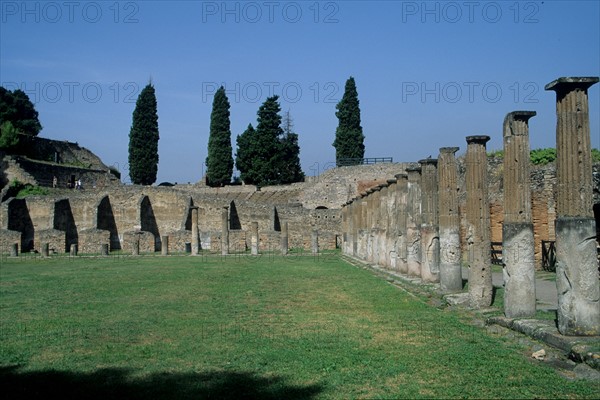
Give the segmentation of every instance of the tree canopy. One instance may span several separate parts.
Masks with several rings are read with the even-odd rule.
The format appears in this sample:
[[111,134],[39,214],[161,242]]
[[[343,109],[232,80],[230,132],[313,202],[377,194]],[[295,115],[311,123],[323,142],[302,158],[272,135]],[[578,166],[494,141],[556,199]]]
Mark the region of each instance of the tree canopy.
[[207,172],[206,176],[210,186],[222,186],[230,183],[234,164],[232,153],[230,123],[230,105],[223,86],[221,86],[215,94],[211,116],[209,141],[208,144],[208,156],[206,160]]
[[35,136],[43,129],[38,117],[38,113],[26,93],[19,89],[10,91],[3,87],[0,87],[0,125],[7,121],[11,122],[12,126],[20,133]]
[[[358,164],[364,157],[365,148],[364,143],[364,137],[362,129],[358,96],[354,78],[352,76],[346,81],[344,94],[341,100],[336,106],[336,116],[339,121],[333,144],[336,150],[336,161],[339,166],[340,163],[349,164]],[[348,163],[348,159],[353,160]]]
[[129,174],[133,184],[150,185],[156,181],[157,175],[159,157],[158,152],[158,145],[159,137],[157,107],[157,103],[154,86],[150,82],[141,92],[138,97],[132,119],[132,124],[129,136]]
[[261,186],[295,182],[303,179],[304,175],[301,170],[299,162],[299,153],[298,136],[290,131],[286,132],[281,128],[282,118],[279,114],[281,109],[278,100],[278,96],[273,96],[266,99],[257,112],[257,126],[255,130],[250,124],[245,132],[237,137],[236,167],[240,172],[240,178],[246,183]]

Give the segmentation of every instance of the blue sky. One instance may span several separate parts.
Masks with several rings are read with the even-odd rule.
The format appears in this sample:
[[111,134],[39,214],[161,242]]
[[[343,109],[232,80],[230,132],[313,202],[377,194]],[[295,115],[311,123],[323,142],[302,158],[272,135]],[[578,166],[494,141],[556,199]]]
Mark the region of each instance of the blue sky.
[[[516,110],[535,110],[539,114],[530,120],[531,148],[555,147],[555,94],[544,90],[544,85],[561,76],[600,76],[600,1],[526,1],[418,2],[410,1],[242,1],[149,1],[44,2],[0,1],[0,83],[8,89],[23,88],[35,103],[44,129],[39,136],[79,142],[122,171],[126,182],[128,137],[135,100],[151,77],[157,93],[160,135],[158,181],[197,182],[204,173],[213,93],[220,84],[225,84],[231,104],[232,144],[249,123],[255,124],[258,107],[271,94],[280,94],[282,110],[291,112],[300,142],[302,167],[308,176],[330,168],[336,155],[332,144],[337,123],[334,110],[349,76],[356,77],[367,157],[393,157],[395,161],[413,161],[438,154],[439,146],[457,146],[466,149],[465,135],[490,134],[489,150],[502,148],[502,123],[506,113]],[[600,84],[589,89],[592,147],[600,147]]]

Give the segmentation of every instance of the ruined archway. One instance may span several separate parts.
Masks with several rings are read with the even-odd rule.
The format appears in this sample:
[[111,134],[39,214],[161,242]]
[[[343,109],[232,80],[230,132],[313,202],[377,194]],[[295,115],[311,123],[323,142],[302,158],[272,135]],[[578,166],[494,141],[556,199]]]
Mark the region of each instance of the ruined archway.
[[59,230],[65,232],[65,252],[69,252],[70,246],[73,244],[78,245],[78,234],[69,200],[67,199],[63,199],[55,202],[53,226],[53,229]]
[[141,231],[153,233],[154,237],[154,243],[155,241],[154,251],[160,251],[161,247],[161,242],[159,230],[156,220],[152,205],[148,196],[143,196],[142,200],[141,200],[139,205],[140,215],[140,223]]
[[120,243],[118,231],[114,215],[112,206],[108,195],[102,198],[99,202],[97,206],[97,215],[96,228],[102,230],[106,230],[110,232],[110,250],[118,250],[122,248]]
[[18,231],[21,232],[21,242],[20,246],[23,253],[31,250],[34,248],[34,228],[25,199],[20,199],[12,198],[8,204],[8,230]]
[[230,202],[229,211],[229,229],[232,230],[241,230],[242,228],[240,219],[237,210],[234,200]]

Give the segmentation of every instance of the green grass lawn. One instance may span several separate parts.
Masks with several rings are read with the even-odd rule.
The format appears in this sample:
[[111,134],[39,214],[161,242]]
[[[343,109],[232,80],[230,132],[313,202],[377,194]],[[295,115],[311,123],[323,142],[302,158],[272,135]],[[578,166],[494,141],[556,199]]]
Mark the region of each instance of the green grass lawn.
[[97,399],[118,398],[129,399],[232,398],[249,397],[289,399],[314,398],[381,398],[450,397],[503,398],[596,397],[598,392],[594,383],[567,380],[550,368],[531,360],[518,345],[462,322],[460,314],[431,307],[364,270],[347,264],[335,255],[282,257],[271,255],[256,258],[242,255],[228,257],[206,256],[75,258],[54,258],[47,260],[2,259],[0,266],[0,385],[4,398],[76,398]]

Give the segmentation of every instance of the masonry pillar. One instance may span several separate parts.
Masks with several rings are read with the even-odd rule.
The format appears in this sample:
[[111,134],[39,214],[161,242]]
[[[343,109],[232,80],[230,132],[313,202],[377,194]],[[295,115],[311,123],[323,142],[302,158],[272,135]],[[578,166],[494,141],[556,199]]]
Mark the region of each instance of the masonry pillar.
[[421,168],[421,226],[420,230],[421,234],[421,279],[425,282],[434,283],[439,281],[439,244],[438,221],[438,193],[437,170],[437,159],[428,158],[419,161]]
[[487,161],[486,144],[490,136],[468,136],[466,139],[467,143],[466,164],[466,185],[467,203],[466,207],[467,235],[469,274],[469,299],[471,308],[483,308],[491,305],[493,289],[492,282],[490,230],[490,213],[488,195]]
[[191,241],[191,255],[198,255],[200,246],[199,236],[198,217],[198,212],[199,208],[195,206],[190,207],[191,211],[191,227],[192,231],[191,232],[192,236]]
[[378,220],[376,230],[376,253],[377,257],[374,261],[379,265],[384,267],[388,267],[387,260],[387,239],[386,241],[387,233],[387,213],[388,191],[388,183],[378,185],[380,186],[379,196],[379,202],[377,206],[377,210]]
[[368,191],[363,193],[361,204],[361,229],[359,232],[360,237],[359,248],[359,257],[366,260],[367,254],[367,249],[368,235],[370,223],[369,218],[369,207],[368,198],[369,194]]
[[165,235],[164,235],[162,236],[161,237],[161,255],[165,256],[169,254],[168,250],[169,246],[169,236]]
[[109,254],[109,244],[107,243],[102,243],[100,246],[100,255],[103,256],[108,256]]
[[316,230],[312,230],[311,235],[311,245],[312,253],[314,254],[318,254],[319,250],[318,239],[318,231]]
[[536,115],[536,111],[515,111],[506,115],[503,127],[504,155],[503,173],[504,195],[503,205],[504,209],[502,261],[504,265],[503,270],[505,290],[504,299],[504,312],[507,317],[514,318],[534,317],[536,312],[534,238],[531,205],[530,170],[529,166],[530,154],[528,120]]
[[221,255],[227,255],[229,252],[229,231],[228,210],[226,206],[222,211],[221,218],[222,225],[221,242]]
[[352,204],[352,245],[351,254],[356,257],[358,249],[358,233],[360,228],[361,214],[361,206],[362,200],[361,196],[357,196],[359,197],[354,198]]
[[460,219],[458,209],[458,190],[457,165],[455,155],[459,148],[457,147],[442,147],[438,158],[439,226],[440,248],[440,285],[443,292],[447,293],[460,292],[462,288],[461,251],[460,244]]
[[397,261],[397,268],[400,273],[407,274],[408,272],[407,255],[407,202],[408,180],[408,175],[404,173],[395,175],[397,182],[396,188],[397,192],[396,208],[397,210],[396,214],[397,216],[397,239],[396,243]]
[[385,223],[386,229],[385,242],[386,266],[392,270],[397,270],[397,250],[396,246],[397,232],[396,204],[397,200],[397,192],[396,188],[397,184],[397,180],[395,179],[388,179],[387,182],[388,186],[387,191],[387,195]]
[[556,131],[557,169],[557,204],[556,235],[556,278],[558,293],[558,328],[563,335],[600,335],[600,286],[598,278],[598,263],[596,254],[595,225],[593,214],[593,188],[588,99],[588,88],[599,81],[599,77],[571,77],[558,79],[546,85],[544,89],[556,91],[556,103],[557,125]]
[[259,244],[258,227],[258,222],[252,222],[251,227],[251,254],[254,255],[258,255]]
[[407,240],[407,272],[409,276],[420,277],[421,273],[421,240],[420,236],[421,214],[421,191],[420,187],[421,175],[421,167],[412,167],[406,169],[408,175],[407,194]]
[[19,246],[18,243],[13,243],[10,247],[10,256],[13,257],[18,257],[18,250]]
[[49,257],[49,243],[43,243],[41,251],[42,255],[42,257]]
[[281,238],[281,251],[282,255],[286,255],[288,254],[289,246],[288,226],[288,222],[286,221],[282,223]]
[[77,244],[71,244],[70,249],[70,256],[77,256],[78,252],[78,248]]
[[139,235],[135,234],[137,235],[134,235],[132,245],[132,255],[134,256],[138,256],[139,254],[140,243],[139,240]]

